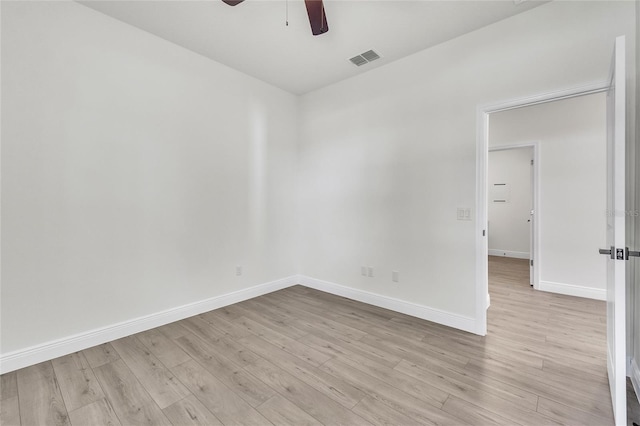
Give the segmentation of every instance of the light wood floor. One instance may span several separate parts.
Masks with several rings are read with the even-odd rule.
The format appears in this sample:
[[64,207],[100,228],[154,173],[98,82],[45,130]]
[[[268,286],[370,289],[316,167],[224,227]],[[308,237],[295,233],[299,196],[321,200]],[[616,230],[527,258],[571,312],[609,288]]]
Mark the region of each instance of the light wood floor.
[[273,293],[1,376],[1,425],[116,424],[303,425],[333,424],[524,425],[612,425],[612,412],[605,369],[605,304],[601,302],[533,291],[528,285],[526,261],[491,258],[489,335],[481,337],[299,286]]

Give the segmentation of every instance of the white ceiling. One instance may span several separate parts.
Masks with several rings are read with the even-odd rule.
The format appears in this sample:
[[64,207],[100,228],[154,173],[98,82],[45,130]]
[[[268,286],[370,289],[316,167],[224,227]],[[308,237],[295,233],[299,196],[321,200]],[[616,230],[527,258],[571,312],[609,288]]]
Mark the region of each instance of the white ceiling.
[[[233,8],[219,0],[131,1],[111,0],[106,1],[83,1],[82,4],[245,73],[295,94],[303,94],[380,66],[482,27],[541,5],[546,1],[527,1],[517,5],[511,0],[486,1],[366,0],[324,0],[329,30],[327,34],[312,36],[303,0],[288,0],[289,26],[285,26],[287,4],[281,0],[248,0]],[[348,59],[372,48],[381,55],[381,59],[361,67],[353,66]]]

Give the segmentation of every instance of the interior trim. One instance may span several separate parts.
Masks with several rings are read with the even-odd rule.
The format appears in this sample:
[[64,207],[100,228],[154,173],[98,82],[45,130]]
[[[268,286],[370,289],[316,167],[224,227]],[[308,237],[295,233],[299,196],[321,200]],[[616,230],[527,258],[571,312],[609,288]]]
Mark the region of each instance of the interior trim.
[[601,289],[571,284],[546,281],[539,281],[539,290],[549,292],[573,296],[593,299],[598,300],[606,300],[606,289]]
[[241,290],[191,303],[119,323],[81,333],[0,355],[0,375],[9,372],[115,340],[170,323],[269,293],[298,284],[297,276],[291,276],[285,278],[257,285]]
[[478,334],[477,322],[475,318],[461,315],[409,302],[346,286],[302,275],[298,277],[300,284],[304,286],[372,305],[426,320],[472,333]]

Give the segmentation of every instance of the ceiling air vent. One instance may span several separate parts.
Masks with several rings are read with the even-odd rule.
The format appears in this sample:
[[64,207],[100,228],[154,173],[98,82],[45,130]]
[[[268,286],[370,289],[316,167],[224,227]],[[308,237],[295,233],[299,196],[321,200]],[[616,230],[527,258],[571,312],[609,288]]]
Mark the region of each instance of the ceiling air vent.
[[367,60],[369,62],[373,61],[380,58],[380,57],[377,53],[372,50],[369,50],[369,51],[362,53],[361,56]]
[[375,51],[371,50],[368,51],[354,57],[350,58],[350,61],[357,66],[361,66],[375,60],[379,59],[381,57]]
[[357,66],[360,66],[365,64],[369,62],[366,59],[360,55],[357,55],[357,56],[350,58],[350,61]]

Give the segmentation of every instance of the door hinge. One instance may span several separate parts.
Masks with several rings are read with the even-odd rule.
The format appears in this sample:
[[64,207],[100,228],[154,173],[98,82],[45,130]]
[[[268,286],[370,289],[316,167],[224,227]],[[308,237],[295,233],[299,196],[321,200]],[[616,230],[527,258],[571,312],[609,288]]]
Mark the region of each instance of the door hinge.
[[533,266],[534,262],[533,259],[530,259],[530,266]]
[[486,230],[483,230],[482,232],[482,236],[486,236]]
[[534,161],[535,160],[531,159],[531,165],[534,165]]

